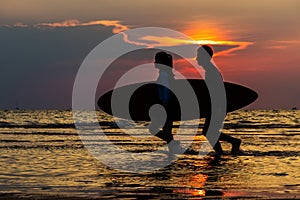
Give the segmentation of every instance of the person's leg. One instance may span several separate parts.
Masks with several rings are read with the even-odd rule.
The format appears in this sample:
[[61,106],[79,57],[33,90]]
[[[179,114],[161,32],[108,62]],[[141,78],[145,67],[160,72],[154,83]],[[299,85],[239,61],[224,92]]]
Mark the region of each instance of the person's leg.
[[173,120],[169,119],[168,120],[168,116],[167,119],[161,131],[160,131],[155,135],[158,137],[162,139],[168,143],[169,143],[174,139],[172,133]]
[[239,154],[240,152],[240,150],[241,140],[237,138],[235,138],[229,135],[222,133],[221,134],[219,139],[222,141],[225,141],[230,143],[232,146],[231,153],[234,154]]
[[[160,116],[151,116],[151,123],[149,126],[149,130],[151,134],[169,143],[173,140],[172,129],[173,123],[172,114],[168,105],[169,104],[165,104],[163,105],[167,113],[167,118],[164,124],[162,122],[160,118]],[[162,127],[162,131],[161,129]]]
[[165,123],[162,129],[162,133],[167,139],[167,144],[169,151],[169,153],[174,154],[180,154],[184,153],[185,149],[181,147],[180,141],[174,140],[174,138],[172,132],[173,126],[174,110],[173,112],[174,107],[171,100],[171,102],[169,104],[165,105],[165,106],[167,113],[167,118]]
[[[217,154],[223,154],[223,150],[221,145],[219,141],[219,138],[218,140],[215,144],[211,144],[213,143],[207,138],[209,142]],[[206,136],[209,128],[210,120],[210,116],[209,116],[205,118],[205,121],[202,133],[205,137]]]
[[166,134],[168,138],[172,138],[173,139],[172,131],[173,125],[173,120],[170,112],[167,113],[167,118],[165,123],[162,129],[165,134]]
[[173,139],[173,135],[169,132],[171,131],[160,130],[159,126],[157,126],[151,123],[150,126],[149,130],[151,134],[167,142],[168,143],[170,143]]
[[[150,125],[149,126],[149,131],[150,131],[152,135],[154,135],[159,138],[163,140],[167,143],[169,151],[172,154],[179,154],[184,153],[185,149],[182,148],[179,141],[174,140],[173,133],[172,135],[173,121],[173,112],[172,107],[168,104],[164,104],[165,109],[167,113],[167,118],[165,124],[162,126],[160,122],[155,121],[155,119],[152,119],[152,121]],[[159,130],[161,126],[163,127],[162,128],[162,130]]]

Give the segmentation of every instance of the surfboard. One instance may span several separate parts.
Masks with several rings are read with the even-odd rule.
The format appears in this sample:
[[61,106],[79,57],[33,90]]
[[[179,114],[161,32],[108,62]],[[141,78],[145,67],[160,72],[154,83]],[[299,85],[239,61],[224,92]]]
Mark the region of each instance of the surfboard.
[[[113,97],[122,97],[122,95],[128,95],[128,91],[134,91],[130,97],[129,103],[117,105],[119,107],[123,107],[120,109],[128,109],[130,114],[131,119],[135,121],[150,121],[149,110],[153,105],[162,103],[161,102],[158,95],[158,85],[154,82],[145,82],[141,83],[138,83],[122,86],[109,91],[104,94],[98,99],[97,104],[101,110],[105,112],[110,115],[112,115],[112,94],[114,93]],[[207,117],[209,115],[211,108],[211,102],[209,92],[206,84],[203,79],[176,79],[173,87],[181,87],[188,81],[195,93],[197,98],[198,104],[200,111],[200,116],[192,114],[186,116],[182,118],[180,105],[177,99],[174,102],[172,110],[173,110],[172,114],[175,121],[181,121]],[[227,103],[227,112],[231,112],[242,108],[252,103],[257,99],[258,95],[256,92],[251,89],[244,86],[228,82],[224,82],[225,89],[226,93]],[[127,119],[129,117],[121,112],[113,115],[116,117]],[[172,92],[171,94],[175,96]]]

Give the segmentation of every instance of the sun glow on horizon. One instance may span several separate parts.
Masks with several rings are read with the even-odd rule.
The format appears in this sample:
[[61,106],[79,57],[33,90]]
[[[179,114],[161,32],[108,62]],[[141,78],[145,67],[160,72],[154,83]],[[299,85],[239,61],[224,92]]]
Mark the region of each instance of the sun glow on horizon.
[[216,40],[201,39],[195,40],[191,38],[192,39],[184,39],[176,38],[165,36],[150,36],[152,35],[144,36],[139,38],[138,41],[129,40],[127,33],[122,32],[124,41],[125,42],[136,45],[142,45],[146,47],[147,48],[152,48],[176,46],[187,45],[194,45],[196,46],[208,44],[211,45],[221,45],[228,46],[228,49],[224,50],[221,51],[216,53],[215,56],[224,55],[229,55],[233,52],[238,50],[242,50],[246,48],[250,45],[254,44],[253,42],[243,41],[220,40],[214,39]]
[[205,45],[203,44],[214,45],[222,45],[231,46],[231,48],[218,52],[213,56],[221,56],[219,55],[225,56],[232,55],[232,52],[245,49],[249,46],[253,44],[254,44],[254,42],[248,41],[242,41],[238,39],[241,34],[239,31],[240,30],[224,28],[224,23],[220,22],[208,21],[192,21],[187,23],[186,27],[184,28],[182,32],[189,36],[194,40],[196,41],[195,43],[199,45]]

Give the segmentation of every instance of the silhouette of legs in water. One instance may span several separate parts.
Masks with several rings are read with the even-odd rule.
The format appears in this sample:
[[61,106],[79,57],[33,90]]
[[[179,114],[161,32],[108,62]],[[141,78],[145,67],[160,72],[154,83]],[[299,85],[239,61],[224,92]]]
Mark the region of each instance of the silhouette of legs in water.
[[[164,124],[162,124],[162,121],[161,121],[159,116],[152,116],[150,114],[151,119],[151,123],[149,126],[149,130],[151,134],[169,143],[174,139],[172,134],[172,130],[173,122],[172,118],[170,117],[170,113],[167,112],[167,118]],[[164,105],[164,108],[168,111],[167,105]],[[162,127],[162,130],[160,130],[160,127]]]
[[164,108],[167,114],[165,123],[163,125],[163,119],[160,118],[164,117],[158,112],[153,111],[153,113],[149,112],[151,120],[151,122],[149,126],[149,130],[151,134],[165,141],[166,141],[169,151],[169,153],[174,154],[180,154],[185,152],[185,149],[181,148],[180,141],[176,140],[174,140],[174,138],[172,134],[173,122],[173,110],[172,103],[167,103],[162,105]]
[[[235,138],[229,135],[225,134],[221,132],[218,140],[216,144],[211,144],[217,155],[219,155],[223,154],[223,150],[221,145],[219,141],[225,141],[231,144],[232,146],[231,150],[231,154],[236,155],[241,153],[240,147],[241,143],[241,140],[237,138]],[[205,118],[205,123],[203,129],[203,135],[206,136],[208,131],[209,125],[211,120],[211,116],[209,116]]]
[[[149,126],[149,130],[151,134],[167,142],[168,145],[173,139],[174,139],[172,133],[173,120],[171,116],[172,114],[172,113],[169,107],[171,107],[170,106],[166,104],[162,106],[165,108],[167,116],[166,115],[166,120],[164,124],[161,123],[163,123],[161,117],[163,116],[157,116],[161,114],[160,113],[156,111],[155,112],[154,110],[152,115],[152,113],[148,113],[150,114],[151,122]],[[160,127],[162,127],[162,130],[160,130]],[[154,114],[155,114],[157,115],[155,116]]]

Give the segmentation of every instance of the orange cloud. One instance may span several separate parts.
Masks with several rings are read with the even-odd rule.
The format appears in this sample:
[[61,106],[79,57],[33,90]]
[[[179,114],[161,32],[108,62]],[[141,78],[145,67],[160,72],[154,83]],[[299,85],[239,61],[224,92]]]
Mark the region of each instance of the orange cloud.
[[272,46],[269,46],[264,48],[271,49],[277,49],[278,50],[285,49],[288,47],[281,45],[276,45]]
[[292,46],[298,45],[297,46],[300,44],[300,40],[281,40],[277,41],[271,40],[269,41],[267,41],[267,45],[264,46],[265,49],[279,50],[283,50],[291,47]]
[[12,26],[17,27],[24,27],[22,28],[26,27],[30,27],[28,25],[21,22],[18,22],[16,23]]
[[280,40],[282,41],[277,41],[278,43],[287,44],[300,44],[300,40]]
[[73,27],[84,26],[88,26],[103,25],[109,27],[114,27],[113,29],[113,33],[118,33],[123,31],[128,30],[128,27],[124,25],[122,25],[120,21],[116,20],[98,20],[87,22],[80,22],[80,21],[76,19],[72,19],[70,20],[66,20],[61,22],[45,23],[40,23],[33,26],[38,27],[48,27],[52,28],[59,27]]
[[[245,49],[249,46],[255,43],[251,42],[247,42],[237,41],[213,41],[217,44],[223,45],[227,45],[232,46],[232,48],[225,50],[219,52],[215,54],[215,56],[226,55],[232,55],[233,52]],[[209,42],[206,44],[214,44]]]
[[12,25],[6,24],[5,24],[1,26],[8,27],[18,27],[25,28],[30,26],[21,22],[18,22]]
[[[113,33],[119,33],[123,31],[125,31],[129,29],[126,25],[121,24],[121,21],[115,20],[98,20],[87,22],[80,22],[79,20],[75,19],[70,19],[72,20],[67,20],[59,22],[45,23],[40,23],[33,25],[33,27],[40,28],[44,27],[48,28],[63,27],[69,27],[88,26],[92,26],[101,25],[109,27],[113,27]],[[22,28],[26,27],[30,27],[30,26],[21,22],[18,22],[13,25],[5,24],[1,26],[8,27],[22,27]]]
[[123,35],[123,41],[126,43],[135,45],[140,46],[145,46],[149,48],[150,48],[148,43],[146,43],[138,41],[134,41],[129,39],[127,34],[123,32],[121,33],[119,33]]

